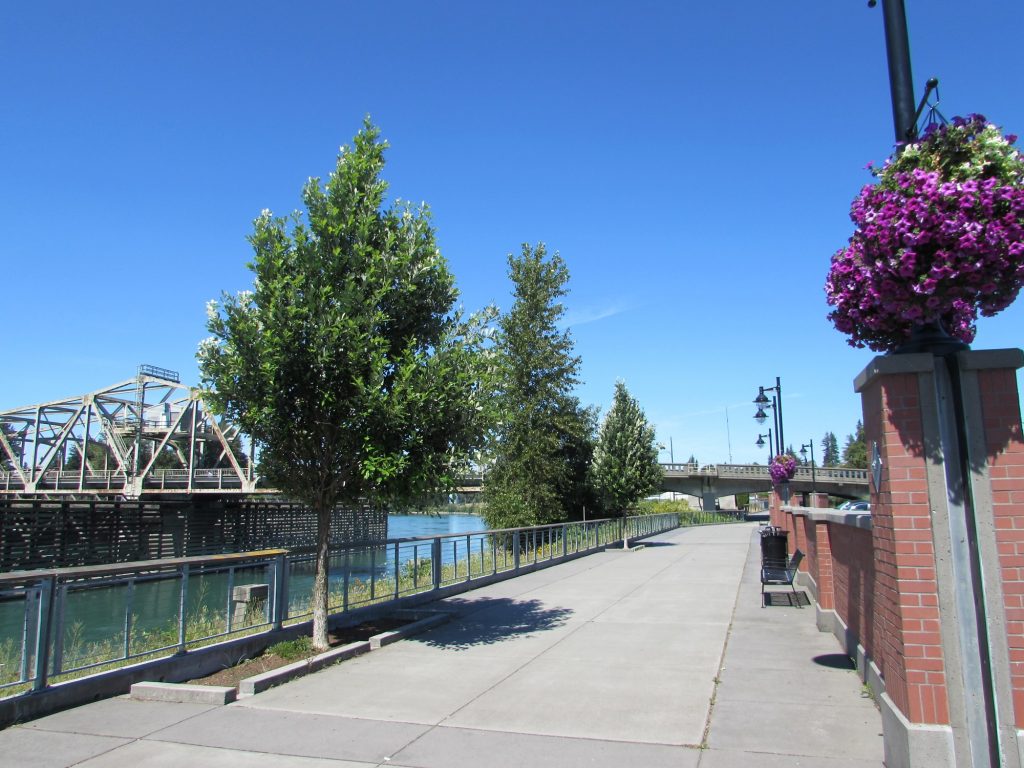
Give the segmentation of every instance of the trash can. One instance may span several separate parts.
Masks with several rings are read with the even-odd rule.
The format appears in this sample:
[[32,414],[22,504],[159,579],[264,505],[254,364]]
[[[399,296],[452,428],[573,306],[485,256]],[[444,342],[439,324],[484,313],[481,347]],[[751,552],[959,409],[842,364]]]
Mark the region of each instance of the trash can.
[[788,561],[788,549],[787,544],[788,532],[777,527],[769,526],[761,531],[761,543],[762,565],[765,566],[785,568]]

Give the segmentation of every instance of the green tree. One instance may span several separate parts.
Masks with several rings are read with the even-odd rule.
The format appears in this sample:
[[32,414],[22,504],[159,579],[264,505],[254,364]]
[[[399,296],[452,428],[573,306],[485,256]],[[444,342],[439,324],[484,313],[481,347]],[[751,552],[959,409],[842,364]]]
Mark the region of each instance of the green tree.
[[866,469],[868,465],[867,456],[867,450],[865,441],[864,428],[862,421],[858,419],[854,434],[847,436],[842,457],[843,465],[849,467]]
[[573,342],[568,331],[557,329],[565,307],[557,300],[567,293],[568,269],[557,252],[549,258],[543,243],[534,248],[524,243],[520,257],[508,256],[510,278],[513,282],[515,300],[509,312],[501,317],[496,341],[498,382],[495,403],[496,426],[491,454],[493,458],[486,482],[486,520],[491,527],[513,527],[557,522],[581,516],[595,505],[588,479],[597,413],[582,407],[572,392],[578,381],[579,358],[573,354]]
[[822,439],[821,444],[823,449],[822,466],[830,467],[839,465],[840,453],[836,436],[832,431],[827,431]]
[[[117,462],[101,436],[99,439],[93,438],[89,440],[87,449],[88,467],[94,471],[100,471],[105,468],[117,468]],[[68,452],[67,458],[64,463],[64,470],[76,470],[81,468],[81,449],[79,443],[71,443]]]
[[[13,425],[6,422],[0,422],[0,429],[7,444],[6,448],[0,441],[0,470],[9,471],[13,471],[19,462],[24,435],[17,430]],[[13,456],[8,456],[7,447],[11,450]]]
[[663,475],[658,459],[654,427],[650,425],[637,400],[630,395],[624,383],[616,382],[613,403],[601,426],[594,454],[592,474],[595,489],[606,513],[621,514],[638,501],[659,488]]
[[465,321],[452,310],[458,291],[437,246],[427,209],[396,201],[385,209],[386,182],[381,179],[386,145],[368,119],[351,147],[343,147],[327,183],[312,177],[301,191],[306,211],[282,219],[265,210],[255,221],[249,240],[253,248],[254,289],[208,304],[208,327],[213,336],[200,344],[198,355],[207,404],[240,426],[259,446],[260,473],[285,494],[309,505],[318,519],[313,595],[313,645],[320,650],[327,646],[328,548],[331,512],[338,505],[404,499],[450,484],[460,459],[483,441],[482,392],[488,312]]

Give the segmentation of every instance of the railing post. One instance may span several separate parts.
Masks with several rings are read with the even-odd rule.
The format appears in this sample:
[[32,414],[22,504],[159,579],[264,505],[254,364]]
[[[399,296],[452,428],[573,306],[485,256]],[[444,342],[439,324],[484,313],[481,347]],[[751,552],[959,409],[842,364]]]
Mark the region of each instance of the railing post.
[[64,625],[67,585],[62,583],[57,586],[55,594],[55,603],[53,613],[55,619],[52,623],[53,645],[51,667],[54,674],[59,674],[63,667],[63,653]]
[[287,617],[288,605],[287,580],[287,558],[285,554],[280,554],[274,557],[273,567],[274,591],[273,614],[271,618],[273,629],[278,630],[282,628],[283,622]]
[[562,542],[562,558],[566,557],[567,553],[567,524],[562,524],[561,530]]
[[179,596],[179,604],[178,653],[182,654],[186,652],[185,646],[186,642],[187,604],[188,582],[190,569],[188,564],[183,564],[181,572],[181,586]]
[[431,556],[432,590],[437,590],[441,588],[442,574],[442,567],[441,563],[442,555],[442,545],[440,537],[434,537],[431,542]]
[[35,645],[33,691],[43,690],[47,685],[49,658],[50,636],[56,579],[56,575],[51,575],[41,582],[39,592],[39,601]]
[[516,529],[513,539],[513,570],[518,571],[520,567],[520,552],[521,548],[520,543],[520,530]]

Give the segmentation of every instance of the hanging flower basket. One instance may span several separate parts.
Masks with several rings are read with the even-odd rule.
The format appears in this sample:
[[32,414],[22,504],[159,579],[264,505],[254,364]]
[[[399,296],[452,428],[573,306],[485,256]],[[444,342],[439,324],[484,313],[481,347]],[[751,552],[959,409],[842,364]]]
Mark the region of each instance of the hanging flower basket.
[[779,485],[792,479],[795,475],[797,464],[795,457],[787,454],[780,454],[774,457],[769,467],[769,473],[774,485]]
[[931,126],[918,143],[909,145],[874,173],[879,183],[865,186],[852,204],[850,215],[856,227],[848,245],[834,254],[826,284],[827,302],[835,308],[827,315],[837,329],[849,336],[849,345],[889,352],[904,343],[919,326],[943,327],[954,337],[969,344],[975,336],[977,315],[993,316],[1014,301],[1024,281],[1024,156],[1013,145],[1018,137],[1004,134],[978,114],[939,127]]

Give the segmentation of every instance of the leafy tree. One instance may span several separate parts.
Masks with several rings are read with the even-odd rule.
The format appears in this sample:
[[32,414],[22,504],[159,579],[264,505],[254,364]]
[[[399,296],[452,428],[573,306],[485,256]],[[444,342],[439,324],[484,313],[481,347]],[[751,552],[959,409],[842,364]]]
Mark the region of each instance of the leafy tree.
[[823,448],[822,466],[829,467],[839,465],[840,455],[837,438],[833,432],[827,431],[822,439],[821,444]]
[[236,423],[259,444],[260,473],[284,493],[309,505],[318,519],[313,595],[313,645],[320,650],[327,646],[328,548],[331,511],[338,505],[403,499],[447,485],[458,470],[458,460],[483,441],[482,410],[487,314],[465,321],[452,310],[458,291],[437,246],[427,209],[396,201],[385,209],[386,183],[380,178],[386,145],[368,119],[351,147],[343,147],[327,183],[312,177],[301,191],[305,210],[283,219],[265,210],[256,220],[249,241],[253,248],[254,289],[208,304],[208,327],[213,336],[200,344],[198,355],[207,404]]
[[[87,451],[88,467],[95,471],[100,471],[106,468],[117,468],[117,463],[109,448],[101,439],[91,438],[88,443]],[[79,443],[71,443],[68,452],[68,456],[64,463],[64,470],[77,470],[81,468],[81,449]]]
[[646,418],[636,399],[631,396],[623,382],[617,382],[612,406],[602,424],[595,449],[592,471],[594,485],[605,512],[620,514],[641,499],[659,488],[663,473],[658,462],[658,450],[655,441],[655,431]]
[[867,450],[865,441],[864,428],[862,421],[858,419],[854,434],[847,436],[842,458],[844,466],[866,469],[868,465],[867,456]]
[[496,342],[498,382],[495,406],[497,424],[493,444],[493,461],[486,480],[486,520],[491,527],[511,527],[551,523],[582,516],[584,509],[593,509],[594,499],[588,480],[588,468],[592,457],[596,412],[582,407],[572,391],[578,381],[579,358],[573,354],[573,342],[568,331],[560,331],[556,326],[565,309],[558,299],[567,293],[568,269],[557,252],[549,258],[543,243],[534,248],[524,243],[520,257],[508,256],[510,278],[513,282],[515,300],[509,312],[501,317]]
[[19,453],[22,447],[23,436],[13,425],[6,422],[0,422],[0,428],[14,457],[13,460],[8,454],[2,443],[0,443],[0,470],[9,471],[13,471],[20,458]]

